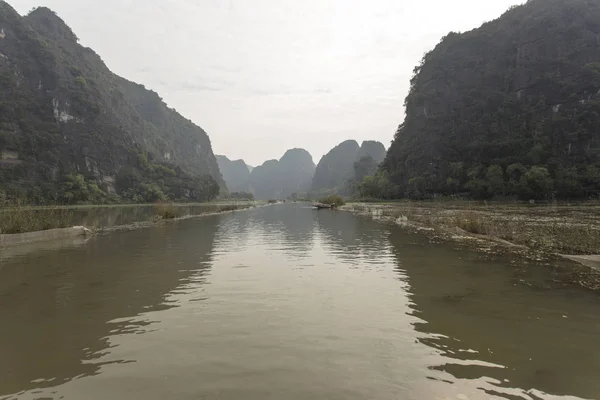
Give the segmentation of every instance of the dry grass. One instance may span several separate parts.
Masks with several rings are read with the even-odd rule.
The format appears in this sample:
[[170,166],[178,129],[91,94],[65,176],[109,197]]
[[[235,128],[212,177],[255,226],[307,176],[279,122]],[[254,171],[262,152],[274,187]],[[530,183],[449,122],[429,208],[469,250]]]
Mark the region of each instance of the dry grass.
[[396,219],[403,218],[413,224],[432,228],[453,229],[458,228],[473,234],[495,237],[542,252],[565,254],[600,254],[600,205],[560,205],[534,206],[515,204],[485,204],[471,202],[435,203],[403,202],[394,204],[379,205],[353,204],[349,207],[356,211],[373,213],[375,209],[382,215]]
[[156,216],[164,220],[173,219],[189,216],[201,215],[205,214],[226,212],[249,208],[253,205],[249,203],[233,204],[211,204],[199,207],[190,207],[190,205],[170,203],[156,203],[154,207],[154,212]]
[[58,228],[65,228],[71,225],[72,215],[71,211],[65,208],[59,207],[49,207],[42,209],[33,209],[20,203],[0,205],[0,233],[5,234],[12,234],[46,230]]
[[175,205],[171,203],[157,203],[154,209],[156,215],[163,219],[173,219],[181,217],[181,210]]
[[467,232],[476,234],[485,235],[489,234],[492,231],[489,227],[489,221],[487,221],[480,214],[473,212],[465,212],[460,214],[453,217],[453,224],[457,227]]

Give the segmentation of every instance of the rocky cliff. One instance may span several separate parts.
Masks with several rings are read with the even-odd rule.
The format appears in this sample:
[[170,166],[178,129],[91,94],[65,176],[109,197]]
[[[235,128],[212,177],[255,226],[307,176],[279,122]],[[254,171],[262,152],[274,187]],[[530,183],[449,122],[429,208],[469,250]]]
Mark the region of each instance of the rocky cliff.
[[529,0],[526,4],[512,8],[499,18],[469,32],[448,34],[431,52],[427,53],[416,70],[406,102],[406,119],[398,129],[383,165],[391,180],[394,196],[427,197],[439,193],[447,194],[468,192],[475,197],[517,195],[525,198],[584,197],[596,194],[600,186],[600,0]]
[[47,8],[38,8],[23,18],[5,2],[0,0],[0,184],[0,192],[5,195],[23,197],[35,202],[50,201],[68,202],[101,201],[109,196],[134,201],[152,201],[163,198],[198,200],[213,198],[224,185],[207,134],[200,128],[168,107],[156,93],[112,73],[95,52],[80,45],[74,33],[57,15]]

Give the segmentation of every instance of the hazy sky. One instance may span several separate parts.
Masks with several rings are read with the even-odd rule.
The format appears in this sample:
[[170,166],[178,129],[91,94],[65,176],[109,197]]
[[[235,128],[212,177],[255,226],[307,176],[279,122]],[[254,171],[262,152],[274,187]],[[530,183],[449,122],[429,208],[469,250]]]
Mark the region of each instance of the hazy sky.
[[56,11],[77,34],[82,44],[95,50],[114,72],[158,92],[169,105],[204,128],[209,134],[216,154],[224,154],[233,159],[242,158],[252,165],[260,164],[267,159],[278,158],[290,147],[306,148],[317,162],[323,154],[343,140],[378,140],[388,147],[396,128],[404,118],[403,104],[413,69],[425,52],[432,49],[448,31],[466,31],[497,17],[519,0],[134,0],[7,0],[23,15],[35,6],[45,5]]

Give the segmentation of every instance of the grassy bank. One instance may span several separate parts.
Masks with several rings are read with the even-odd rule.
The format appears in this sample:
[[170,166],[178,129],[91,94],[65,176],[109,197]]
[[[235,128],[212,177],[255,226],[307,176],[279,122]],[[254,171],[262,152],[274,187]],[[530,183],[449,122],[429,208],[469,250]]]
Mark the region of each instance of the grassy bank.
[[461,232],[501,239],[518,246],[524,246],[538,253],[567,254],[600,254],[600,204],[562,205],[539,205],[463,202],[409,202],[387,203],[353,203],[346,207],[358,211],[374,212],[418,226],[433,228],[440,228],[447,231]]
[[57,228],[64,228],[70,226],[71,216],[71,212],[69,209],[57,207],[47,207],[42,210],[29,207],[18,204],[0,206],[0,234],[13,234],[47,230]]
[[[75,225],[84,225],[92,229],[103,229],[118,225],[141,223],[152,223],[157,220],[167,220],[205,214],[232,211],[256,206],[257,202],[239,201],[230,202],[219,201],[206,203],[170,203],[148,204],[59,206],[31,206],[20,204],[0,204],[0,234],[7,234],[22,233],[69,227]],[[127,218],[121,217],[128,214]]]
[[157,203],[154,207],[154,212],[157,217],[164,220],[174,219],[212,213],[228,212],[237,210],[246,209],[251,207],[255,204],[248,202],[244,202],[240,203],[207,204],[202,206],[196,205],[181,205],[174,203]]

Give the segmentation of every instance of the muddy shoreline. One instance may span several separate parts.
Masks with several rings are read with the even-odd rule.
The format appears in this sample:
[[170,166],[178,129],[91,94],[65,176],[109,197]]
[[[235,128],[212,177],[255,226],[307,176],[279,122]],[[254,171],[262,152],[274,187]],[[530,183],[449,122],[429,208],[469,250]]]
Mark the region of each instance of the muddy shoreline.
[[496,205],[492,206],[467,204],[421,204],[414,202],[384,204],[370,203],[350,203],[340,209],[385,222],[396,224],[410,231],[423,233],[433,241],[451,241],[472,250],[489,254],[513,254],[531,261],[542,263],[551,268],[558,264],[570,264],[569,272],[556,283],[576,284],[600,294],[600,206],[554,206],[532,207],[516,205]]

